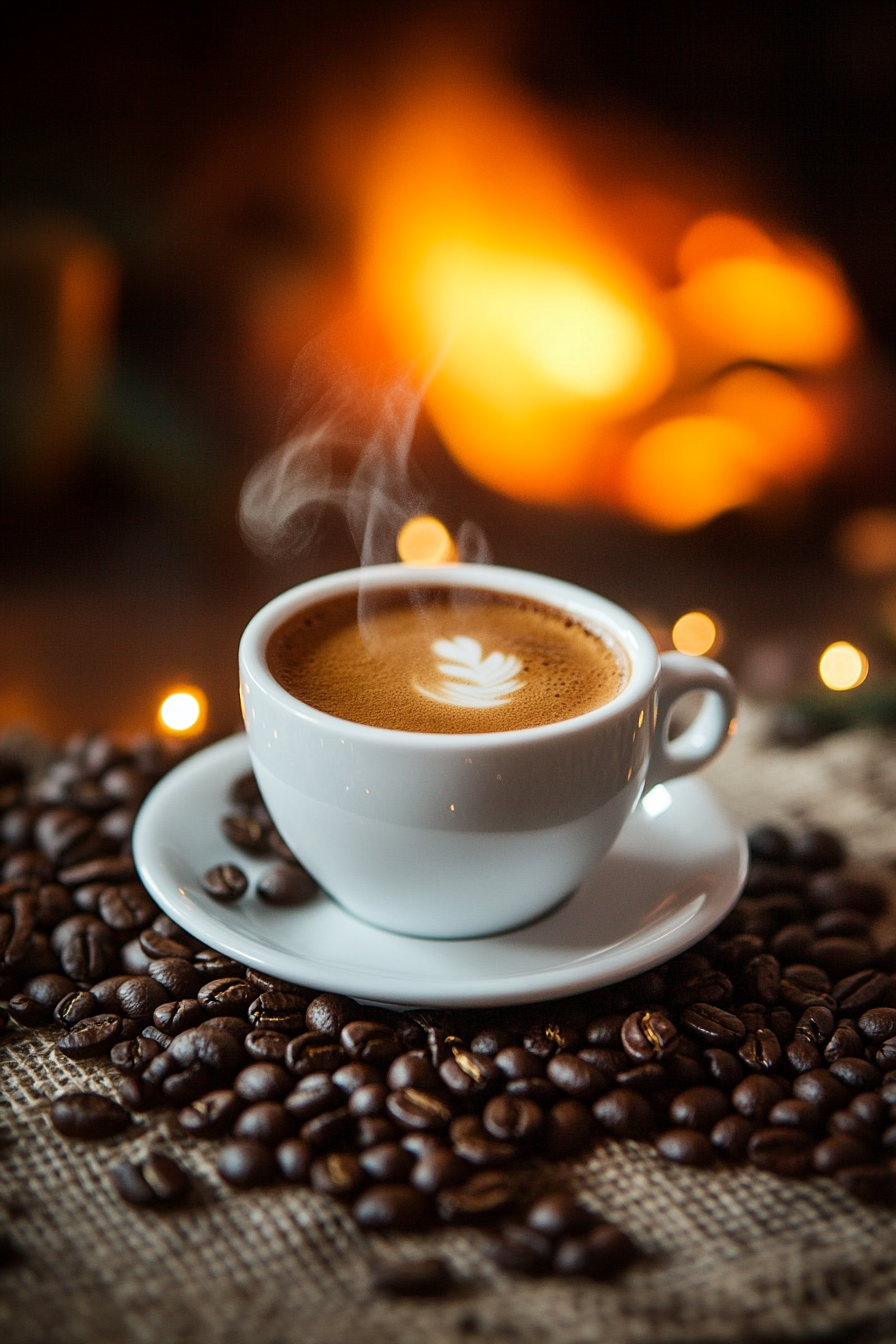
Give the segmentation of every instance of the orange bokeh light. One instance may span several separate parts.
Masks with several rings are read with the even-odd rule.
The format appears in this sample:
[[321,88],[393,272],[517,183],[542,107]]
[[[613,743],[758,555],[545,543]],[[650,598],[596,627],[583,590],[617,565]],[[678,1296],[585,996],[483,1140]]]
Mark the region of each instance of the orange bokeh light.
[[399,557],[404,563],[429,566],[451,563],[457,560],[457,551],[451,535],[439,519],[425,514],[406,521],[400,530],[396,544]]

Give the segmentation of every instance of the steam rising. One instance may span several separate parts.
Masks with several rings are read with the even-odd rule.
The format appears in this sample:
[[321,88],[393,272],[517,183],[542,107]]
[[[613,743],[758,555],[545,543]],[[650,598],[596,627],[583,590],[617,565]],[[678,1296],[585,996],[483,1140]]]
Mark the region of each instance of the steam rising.
[[[412,472],[409,457],[424,389],[415,385],[405,370],[374,376],[351,367],[333,355],[329,336],[313,341],[297,359],[281,425],[282,444],[252,468],[244,484],[239,501],[239,524],[249,547],[264,557],[307,554],[315,542],[327,509],[335,508],[343,513],[363,566],[396,560],[395,540],[401,527],[409,518],[431,511],[423,485]],[[487,561],[490,557],[485,537],[475,524],[465,521],[454,538],[460,560]]]

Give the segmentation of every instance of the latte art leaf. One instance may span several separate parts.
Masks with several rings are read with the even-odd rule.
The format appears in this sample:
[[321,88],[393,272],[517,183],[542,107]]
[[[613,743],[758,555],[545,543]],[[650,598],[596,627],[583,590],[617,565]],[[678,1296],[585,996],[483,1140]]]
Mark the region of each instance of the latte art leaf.
[[467,636],[456,636],[452,639],[438,639],[432,646],[433,652],[446,661],[438,663],[438,670],[445,678],[434,691],[415,683],[415,689],[428,698],[442,704],[480,709],[506,704],[514,693],[523,687],[524,682],[517,677],[523,666],[517,657],[495,651],[484,658],[481,643]]

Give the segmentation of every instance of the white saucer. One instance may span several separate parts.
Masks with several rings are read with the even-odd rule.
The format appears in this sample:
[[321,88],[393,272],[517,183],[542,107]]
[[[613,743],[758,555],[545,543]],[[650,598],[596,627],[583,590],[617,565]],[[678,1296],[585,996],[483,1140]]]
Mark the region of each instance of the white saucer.
[[[656,787],[640,804],[611,851],[570,898],[543,919],[510,933],[468,940],[433,940],[397,935],[360,922],[322,892],[307,905],[285,910],[266,905],[254,895],[254,882],[271,863],[246,856],[225,841],[218,822],[230,810],[226,795],[233,780],[250,768],[246,739],[240,734],[201,751],[170,772],[147,797],[135,824],[133,850],[140,877],[159,905],[184,929],[240,962],[289,981],[381,1003],[450,1006],[510,1004],[569,995],[627,978],[669,959],[705,936],[732,908],[746,875],[747,851],[743,833],[728,818],[705,784],[694,776]],[[249,894],[230,906],[217,903],[202,891],[201,876],[210,866],[226,861],[237,863],[253,881]]]

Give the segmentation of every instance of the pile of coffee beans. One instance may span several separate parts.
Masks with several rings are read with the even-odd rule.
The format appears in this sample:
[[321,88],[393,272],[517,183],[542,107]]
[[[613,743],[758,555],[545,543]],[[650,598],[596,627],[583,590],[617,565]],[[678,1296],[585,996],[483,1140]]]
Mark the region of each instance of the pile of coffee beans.
[[[128,841],[136,807],[170,762],[154,744],[128,750],[104,736],[80,736],[31,778],[11,761],[0,764],[0,995],[5,1029],[57,1026],[56,1048],[73,1060],[107,1057],[120,1076],[118,1102],[90,1092],[70,1092],[53,1101],[51,1121],[66,1137],[102,1139],[129,1129],[136,1114],[172,1107],[185,1134],[218,1141],[218,1171],[235,1188],[298,1182],[345,1202],[362,1228],[416,1230],[441,1223],[489,1225],[488,1254],[517,1273],[608,1276],[629,1264],[635,1249],[620,1230],[596,1221],[559,1190],[527,1207],[520,1191],[532,1181],[531,1158],[572,1159],[608,1137],[653,1143],[662,1160],[693,1166],[745,1161],[781,1177],[832,1176],[860,1200],[896,1204],[896,946],[881,946],[874,927],[886,904],[882,887],[849,871],[841,839],[820,829],[792,837],[771,826],[753,831],[746,891],[731,915],[698,946],[657,968],[613,987],[563,1000],[504,1009],[386,1011],[261,974],[200,943],[158,910],[134,873]],[[257,887],[259,897],[279,903],[306,899],[314,886],[272,827],[251,775],[235,781],[223,830],[231,843],[274,862]],[[112,1172],[116,1189],[129,1203],[152,1206],[182,1198],[189,1179],[170,1157],[155,1151]],[[442,1262],[425,1261],[382,1271],[387,1292],[437,1292],[446,1279]],[[206,890],[218,900],[240,900],[250,885],[238,866],[225,861],[205,875]]]

